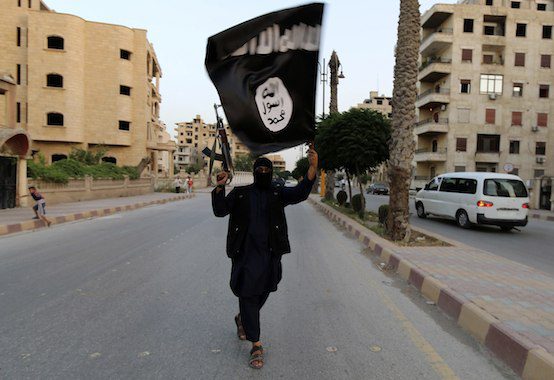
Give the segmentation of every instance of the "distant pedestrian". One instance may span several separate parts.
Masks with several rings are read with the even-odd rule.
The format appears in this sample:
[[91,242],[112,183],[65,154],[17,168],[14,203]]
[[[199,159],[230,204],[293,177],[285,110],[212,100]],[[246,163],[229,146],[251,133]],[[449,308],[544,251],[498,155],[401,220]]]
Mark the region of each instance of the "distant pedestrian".
[[192,178],[190,177],[192,176],[188,176],[186,183],[187,181],[187,191],[189,194],[192,193],[193,186],[193,182],[194,183]]
[[180,178],[178,177],[176,177],[173,183],[174,189],[175,187],[175,192],[179,194],[180,192],[180,190],[183,184]]
[[32,197],[36,203],[33,207],[35,214],[34,219],[39,219],[46,223],[49,228],[52,222],[45,216],[46,212],[45,209],[46,203],[44,198],[37,190],[35,186],[31,186],[28,188]]

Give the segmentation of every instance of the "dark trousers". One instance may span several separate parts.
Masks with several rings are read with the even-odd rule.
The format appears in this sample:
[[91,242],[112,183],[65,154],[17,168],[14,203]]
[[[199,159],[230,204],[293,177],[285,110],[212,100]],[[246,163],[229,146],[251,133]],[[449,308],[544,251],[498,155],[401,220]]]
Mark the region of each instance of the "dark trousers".
[[180,187],[176,187],[176,193],[180,193]]
[[246,297],[239,297],[239,301],[240,317],[247,339],[252,342],[256,342],[260,340],[260,311],[269,296],[269,292],[258,296]]

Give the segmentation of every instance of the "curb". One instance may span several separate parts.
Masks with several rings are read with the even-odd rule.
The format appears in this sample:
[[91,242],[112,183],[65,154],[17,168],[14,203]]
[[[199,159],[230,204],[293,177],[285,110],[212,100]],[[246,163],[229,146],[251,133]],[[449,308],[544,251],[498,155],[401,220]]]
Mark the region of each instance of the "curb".
[[323,213],[330,220],[339,224],[364,245],[369,248],[386,263],[386,268],[394,271],[423,294],[423,296],[432,301],[446,314],[456,320],[457,324],[465,330],[522,378],[528,380],[541,380],[554,379],[554,356],[538,345],[504,328],[498,319],[466,298],[458,294],[408,260],[402,258],[393,252],[392,244],[360,224],[330,207],[309,197],[309,202]]
[[[74,221],[111,215],[117,213],[134,210],[157,204],[163,204],[176,201],[193,198],[196,195],[194,193],[174,197],[139,203],[128,205],[109,208],[101,208],[53,217],[51,219],[52,225],[61,224]],[[31,220],[12,224],[0,225],[0,237],[20,232],[37,230],[46,227],[46,224],[40,220]]]
[[547,215],[536,213],[532,213],[532,211],[529,215],[529,218],[532,220],[540,220],[545,221],[554,222],[554,215]]

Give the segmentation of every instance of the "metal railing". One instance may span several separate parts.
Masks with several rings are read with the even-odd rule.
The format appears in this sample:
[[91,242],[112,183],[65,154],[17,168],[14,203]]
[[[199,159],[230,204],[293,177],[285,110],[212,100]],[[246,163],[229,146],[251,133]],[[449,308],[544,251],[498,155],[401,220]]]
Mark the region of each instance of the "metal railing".
[[416,149],[415,154],[425,154],[430,153],[445,154],[447,153],[447,149],[446,147],[444,148],[438,148],[434,150],[431,148],[424,148]]
[[452,59],[450,58],[434,57],[430,57],[432,58],[428,58],[425,62],[424,61],[421,65],[419,69],[421,71],[427,67],[434,63],[439,63],[450,64],[452,63]]
[[417,122],[414,127],[418,127],[423,126],[429,124],[449,124],[449,119],[447,118],[440,118],[437,120],[430,118],[429,119],[425,119]]
[[450,94],[450,89],[446,88],[441,88],[437,89],[430,89],[418,95],[417,100],[419,100],[431,94],[448,95]]

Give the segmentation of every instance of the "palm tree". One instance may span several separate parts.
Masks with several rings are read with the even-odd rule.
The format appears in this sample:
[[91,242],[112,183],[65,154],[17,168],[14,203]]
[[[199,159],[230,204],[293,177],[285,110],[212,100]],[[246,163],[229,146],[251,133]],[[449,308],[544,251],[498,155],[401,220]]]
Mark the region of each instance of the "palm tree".
[[389,143],[390,157],[388,165],[390,182],[390,206],[387,224],[390,237],[395,241],[406,240],[410,237],[409,214],[409,192],[412,170],[412,162],[414,155],[414,147],[413,126],[415,119],[415,105],[417,90],[418,64],[420,41],[420,5],[418,0],[400,0],[400,13],[398,25],[398,39],[395,52],[396,60],[394,72],[393,111],[391,139]]

